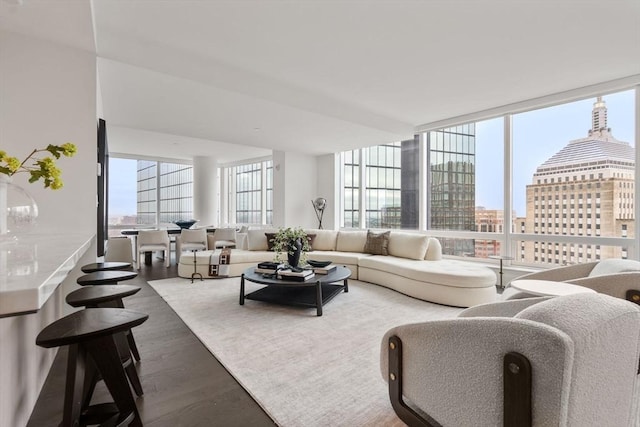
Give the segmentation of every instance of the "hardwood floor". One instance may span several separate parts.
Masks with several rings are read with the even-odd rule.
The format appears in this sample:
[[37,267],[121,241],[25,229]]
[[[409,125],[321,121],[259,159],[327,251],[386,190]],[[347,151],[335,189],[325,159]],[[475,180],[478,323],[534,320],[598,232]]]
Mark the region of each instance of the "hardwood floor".
[[[148,313],[150,319],[133,331],[142,359],[137,366],[144,393],[136,402],[145,426],[275,426],[272,420],[202,344],[175,313],[145,281],[178,276],[175,263],[168,269],[163,266],[162,261],[155,259],[153,265],[148,267],[143,266],[137,278],[125,283],[142,287],[140,292],[124,300],[126,308]],[[29,421],[28,426],[37,427],[56,426],[61,422],[66,368],[66,349],[62,348],[58,354]],[[100,383],[94,395],[94,402],[110,401],[110,395]]]

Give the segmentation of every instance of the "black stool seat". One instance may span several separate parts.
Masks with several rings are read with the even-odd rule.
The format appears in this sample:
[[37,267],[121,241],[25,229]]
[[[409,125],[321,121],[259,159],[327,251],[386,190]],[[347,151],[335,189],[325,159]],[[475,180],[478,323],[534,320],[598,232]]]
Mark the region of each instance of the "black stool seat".
[[102,285],[100,286],[86,286],[69,293],[66,297],[66,302],[73,307],[99,307],[106,303],[114,301],[121,302],[123,298],[133,295],[140,291],[140,287],[128,285]]
[[69,345],[67,373],[62,426],[86,425],[88,419],[95,421],[99,416],[96,412],[96,407],[88,406],[90,398],[84,389],[88,382],[92,381],[95,375],[86,375],[86,371],[97,370],[104,381],[114,401],[117,413],[111,409],[101,414],[100,422],[108,421],[114,425],[124,425],[128,423],[136,427],[143,426],[127,380],[116,342],[117,335],[143,323],[149,318],[147,314],[119,308],[91,308],[70,314],[54,322],[43,329],[36,338],[36,345],[47,348]]
[[[141,287],[126,285],[100,285],[98,286],[86,286],[69,293],[66,297],[66,302],[73,307],[83,307],[90,308],[101,307],[124,308],[123,298],[133,295],[140,291]],[[125,333],[128,344],[127,353],[130,351],[134,358],[139,362],[141,358],[135,340],[130,330]],[[141,386],[137,389],[137,378],[131,378],[134,373],[129,374],[129,371],[127,371],[138,396],[142,394]]]
[[137,277],[137,273],[128,271],[99,271],[91,273],[82,276],[77,279],[77,283],[82,286],[91,285],[97,285],[114,284],[118,282],[132,279]]
[[94,263],[85,265],[81,267],[81,271],[85,273],[90,273],[100,271],[121,270],[125,270],[132,267],[132,264],[127,262],[103,262],[101,263]]
[[36,344],[41,347],[48,348],[73,344],[125,331],[141,324],[149,318],[147,314],[125,309],[109,308],[97,308],[79,311],[64,317],[50,324],[39,333],[36,339]]

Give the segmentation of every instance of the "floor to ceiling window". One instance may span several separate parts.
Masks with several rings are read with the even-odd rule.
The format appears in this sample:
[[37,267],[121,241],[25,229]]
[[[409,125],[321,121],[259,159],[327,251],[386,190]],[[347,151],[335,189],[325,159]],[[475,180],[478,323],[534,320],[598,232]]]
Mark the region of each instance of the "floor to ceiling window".
[[168,162],[142,159],[110,157],[108,221],[110,236],[120,235],[120,229],[144,225],[153,226],[157,225],[166,226],[177,220],[193,218],[193,170],[190,164]]
[[[411,170],[387,151],[392,147],[400,150],[404,142],[360,149],[343,153],[343,227],[418,228],[429,231],[440,239],[445,254],[450,255],[484,258],[497,255],[510,256],[518,263],[527,264],[558,265],[587,262],[610,257],[638,257],[635,228],[636,124],[636,90],[632,89],[512,114],[508,110],[496,118],[421,131],[410,158],[421,159],[417,168]],[[401,219],[407,205],[403,196],[397,206],[396,192],[402,192],[409,178],[416,178],[419,227],[406,226]],[[382,212],[387,206],[398,211],[400,219],[387,215],[385,223]],[[418,185],[420,174],[424,174],[426,185]],[[387,168],[394,171],[391,176],[380,173]],[[359,196],[365,193],[365,203]]]
[[[626,91],[513,115],[514,170],[520,171],[514,178],[513,207],[521,216],[515,220],[522,225],[515,232],[539,235],[538,239],[517,242],[516,258],[525,263],[562,265],[595,261],[604,258],[627,258],[627,245],[607,245],[605,240],[591,239],[600,237],[621,238],[633,238],[635,229],[634,199],[635,192],[634,91]],[[569,240],[559,240],[549,236],[568,236]]]
[[271,224],[273,215],[273,166],[271,160],[255,162],[226,167],[226,179],[228,183],[227,205],[229,222],[240,224]]

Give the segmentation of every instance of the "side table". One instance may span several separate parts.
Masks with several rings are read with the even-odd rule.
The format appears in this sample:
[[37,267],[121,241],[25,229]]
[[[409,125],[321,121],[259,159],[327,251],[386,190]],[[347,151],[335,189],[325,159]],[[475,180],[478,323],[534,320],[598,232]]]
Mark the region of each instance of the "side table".
[[499,287],[500,289],[504,289],[503,278],[503,260],[513,260],[514,258],[510,256],[500,255],[491,255],[487,258],[494,259],[498,259],[499,261]]

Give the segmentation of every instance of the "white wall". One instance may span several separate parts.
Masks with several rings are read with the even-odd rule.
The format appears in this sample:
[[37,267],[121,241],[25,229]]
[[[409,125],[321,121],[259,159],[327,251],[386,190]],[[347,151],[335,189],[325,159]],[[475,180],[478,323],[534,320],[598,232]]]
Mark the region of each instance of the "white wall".
[[[61,169],[65,188],[55,191],[44,189],[41,183],[29,184],[24,174],[15,175],[14,181],[32,194],[39,206],[38,229],[62,232],[69,230],[95,234],[96,226],[96,136],[97,132],[96,109],[96,65],[95,54],[0,30],[0,148],[10,155],[23,158],[33,149],[70,141],[78,146],[78,154],[71,158],[64,157],[57,163]],[[35,344],[35,337],[43,327],[65,313],[64,297],[69,289],[63,284],[37,314],[0,318],[0,426],[21,426],[26,424],[50,367],[54,351],[39,349]],[[88,251],[81,263],[95,261],[96,248],[94,244]],[[77,276],[72,272],[66,282],[73,284]]]
[[38,204],[40,213],[38,223],[41,228],[73,229],[80,231],[96,231],[96,104],[96,65],[95,54],[8,32],[0,32],[0,148],[10,155],[23,159],[35,148],[42,148],[50,144],[61,144],[68,141],[77,144],[78,152],[73,158],[63,157],[58,161],[65,187],[56,191],[45,189],[41,183],[29,184],[27,174],[15,174],[13,182],[25,188],[35,199]]
[[274,169],[273,174],[274,183],[273,202],[273,226],[278,227],[293,227],[314,228],[318,226],[311,200],[319,196],[317,190],[317,162],[316,157],[292,152],[273,151],[273,158]]

